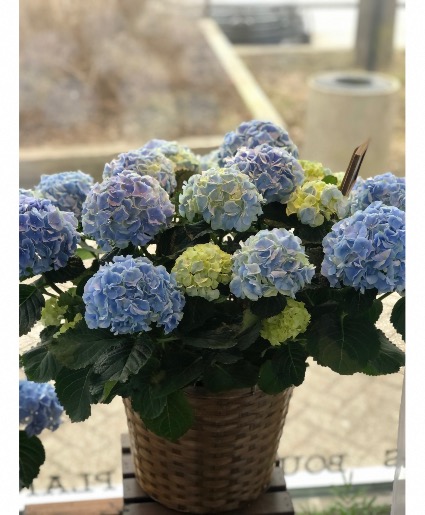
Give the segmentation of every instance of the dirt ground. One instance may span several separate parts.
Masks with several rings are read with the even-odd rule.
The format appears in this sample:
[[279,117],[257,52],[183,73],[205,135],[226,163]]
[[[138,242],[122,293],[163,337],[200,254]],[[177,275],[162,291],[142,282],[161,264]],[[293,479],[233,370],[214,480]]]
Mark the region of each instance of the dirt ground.
[[[20,5],[20,147],[48,146],[134,141],[144,142],[150,138],[177,139],[190,136],[223,135],[251,116],[211,51],[198,28],[196,19],[203,13],[175,8],[176,2],[100,0],[83,1],[23,0]],[[350,51],[273,53],[266,49],[262,55],[244,55],[243,59],[286,122],[291,136],[298,146],[302,145],[308,94],[308,77],[317,72],[352,68],[353,56]],[[392,169],[404,173],[405,128],[404,117],[404,52],[398,52],[390,69],[384,70],[400,79],[402,87],[391,154]]]

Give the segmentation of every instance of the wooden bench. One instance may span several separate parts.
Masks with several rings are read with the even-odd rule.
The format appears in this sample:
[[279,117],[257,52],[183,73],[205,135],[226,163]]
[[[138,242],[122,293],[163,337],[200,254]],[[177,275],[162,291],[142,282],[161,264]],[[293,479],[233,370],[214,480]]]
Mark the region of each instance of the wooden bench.
[[[124,508],[123,515],[175,515],[179,512],[165,507],[154,501],[140,488],[135,479],[133,459],[131,453],[128,434],[121,435],[122,449],[122,464]],[[286,485],[282,469],[275,467],[270,486],[267,492],[256,501],[242,509],[225,513],[229,515],[294,515],[294,510],[290,495],[286,489]]]

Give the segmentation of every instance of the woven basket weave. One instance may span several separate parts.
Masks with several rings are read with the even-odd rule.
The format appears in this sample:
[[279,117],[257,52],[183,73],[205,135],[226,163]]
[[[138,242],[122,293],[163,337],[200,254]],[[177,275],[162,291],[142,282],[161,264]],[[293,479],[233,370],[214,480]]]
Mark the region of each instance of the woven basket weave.
[[270,481],[278,447],[293,388],[287,390],[275,396],[265,394],[257,389],[243,389],[217,394],[210,393],[201,388],[187,388],[185,392],[195,414],[195,422],[191,429],[176,442],[171,442],[147,430],[140,418],[132,409],[130,399],[124,399],[128,423],[131,449],[134,460],[136,479],[143,490],[151,497],[167,507],[179,511],[195,513],[216,513],[238,509],[258,498],[267,488]]

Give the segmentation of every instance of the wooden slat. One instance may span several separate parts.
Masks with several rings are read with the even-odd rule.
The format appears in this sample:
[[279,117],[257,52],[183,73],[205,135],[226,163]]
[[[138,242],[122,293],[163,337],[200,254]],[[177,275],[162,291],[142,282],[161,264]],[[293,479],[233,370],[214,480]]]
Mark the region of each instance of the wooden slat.
[[211,18],[201,18],[199,22],[200,29],[224,70],[234,85],[245,104],[250,111],[253,118],[273,122],[285,129],[286,124],[243,61],[239,57],[233,46],[220,28],[216,21]]
[[117,499],[113,499],[86,501],[64,502],[60,503],[38,504],[29,505],[25,507],[24,515],[121,515],[123,508],[123,500],[119,498]]

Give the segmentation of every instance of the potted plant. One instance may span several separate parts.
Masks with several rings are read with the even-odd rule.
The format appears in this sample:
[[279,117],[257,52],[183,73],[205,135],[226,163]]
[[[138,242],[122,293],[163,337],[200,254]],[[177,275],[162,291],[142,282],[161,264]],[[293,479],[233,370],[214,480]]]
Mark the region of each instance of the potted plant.
[[227,133],[219,149],[202,158],[176,142],[152,140],[137,150],[124,153],[105,165],[102,182],[94,184],[84,176],[71,171],[49,177],[48,197],[42,181],[33,191],[20,191],[20,332],[25,335],[40,318],[44,326],[38,345],[20,356],[28,380],[53,383],[59,400],[74,423],[89,418],[92,403],[109,403],[117,395],[124,399],[138,482],[149,495],[173,509],[202,513],[232,510],[257,497],[267,488],[292,389],[302,384],[310,358],[342,375],[361,373],[372,375],[395,373],[404,365],[404,355],[375,325],[382,311],[382,298],[396,291],[399,295],[390,320],[404,338],[405,243],[405,181],[389,173],[366,180],[358,179],[350,193],[344,173],[333,173],[322,164],[299,159],[297,148],[285,130],[269,122],[252,120]]

